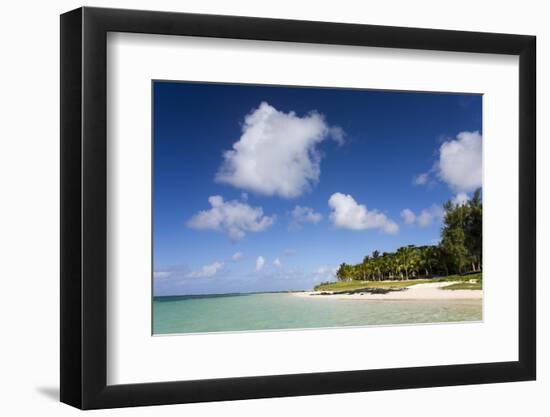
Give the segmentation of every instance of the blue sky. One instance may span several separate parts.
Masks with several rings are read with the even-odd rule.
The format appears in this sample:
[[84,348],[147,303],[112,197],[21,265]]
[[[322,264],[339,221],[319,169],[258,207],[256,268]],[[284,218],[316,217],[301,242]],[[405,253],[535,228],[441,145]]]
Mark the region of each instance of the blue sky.
[[242,292],[309,289],[319,282],[333,279],[334,270],[341,262],[356,263],[374,250],[390,251],[407,244],[437,244],[441,222],[441,205],[448,199],[462,200],[481,184],[482,97],[478,95],[192,83],[155,81],[153,85],[154,102],[153,127],[154,158],[153,231],[154,295]]

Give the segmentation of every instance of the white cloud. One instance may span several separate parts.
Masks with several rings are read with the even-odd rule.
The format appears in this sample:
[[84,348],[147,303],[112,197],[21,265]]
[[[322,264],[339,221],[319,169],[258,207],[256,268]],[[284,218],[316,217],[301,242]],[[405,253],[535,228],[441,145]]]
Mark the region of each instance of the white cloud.
[[386,233],[391,234],[397,233],[399,229],[398,225],[384,214],[376,210],[367,210],[366,206],[357,203],[351,195],[347,195],[337,192],[331,196],[328,203],[332,210],[330,218],[334,225],[339,228],[354,230],[378,229]]
[[345,142],[345,133],[343,129],[341,127],[337,126],[333,126],[329,128],[329,136],[340,146],[342,146]]
[[322,214],[315,212],[311,207],[305,207],[297,205],[291,212],[291,226],[295,228],[299,228],[302,224],[307,223],[311,223],[315,224],[322,220]]
[[257,272],[261,270],[264,266],[265,262],[265,258],[264,260],[263,256],[258,256],[256,260],[256,270]]
[[154,271],[153,273],[153,277],[156,279],[168,278],[173,274],[169,271]]
[[279,258],[277,258],[273,261],[273,265],[278,268],[279,268],[283,265],[282,264]]
[[384,232],[388,234],[397,234],[399,231],[399,226],[394,222],[390,220],[387,220],[382,229],[383,229]]
[[221,196],[211,196],[208,200],[211,206],[210,210],[205,210],[201,211],[192,217],[187,223],[188,227],[199,230],[212,230],[227,233],[231,239],[235,240],[243,238],[247,232],[260,232],[265,230],[273,224],[275,220],[275,216],[264,216],[262,207],[252,207],[245,203],[236,200],[225,202]]
[[407,208],[401,211],[401,216],[406,224],[412,224],[415,222],[416,218],[416,217],[415,213],[411,210]]
[[316,112],[311,112],[303,117],[299,117],[293,112],[285,113],[276,109],[264,101],[259,106],[246,116],[240,139],[233,144],[233,149],[223,153],[224,160],[215,177],[216,181],[269,196],[276,195],[285,198],[294,198],[309,190],[319,180],[321,156],[317,148],[318,144],[329,137],[341,144],[345,135],[341,128],[327,126],[324,116]]
[[428,182],[429,178],[429,173],[427,172],[428,173],[423,173],[418,175],[413,178],[413,184],[418,185],[424,185]]
[[430,209],[423,209],[418,216],[417,219],[419,226],[423,227],[427,227],[431,225],[435,221],[438,219],[442,219],[444,214],[443,209],[439,206],[433,205]]
[[237,261],[243,258],[243,256],[244,256],[242,252],[237,252],[233,254],[231,258],[233,261]]
[[469,192],[473,191],[477,188],[482,186],[482,136],[477,132],[462,132],[458,134],[455,140],[450,140],[443,143],[440,148],[439,171],[439,177],[445,182],[454,190],[460,193]]
[[453,199],[453,203],[457,205],[463,205],[468,202],[469,198],[467,194],[465,193],[458,193]]
[[428,172],[420,174],[413,178],[413,184],[418,185],[432,184],[435,176],[448,185],[455,192],[462,194],[473,191],[482,186],[482,137],[478,131],[470,132],[465,131],[457,134],[456,138],[447,140],[440,146],[438,159],[433,166]]
[[407,208],[401,211],[401,216],[406,224],[410,224],[408,225],[416,224],[421,227],[428,227],[434,222],[442,219],[444,215],[444,211],[442,207],[434,204],[430,207],[422,210],[418,215],[411,210]]
[[429,211],[425,210],[423,210],[420,214],[417,219],[418,223],[421,227],[427,227],[432,223],[433,219],[433,217]]
[[312,272],[315,276],[316,280],[328,281],[333,280],[336,278],[336,273],[338,269],[338,267],[332,267],[324,265],[322,265]]
[[203,266],[200,270],[194,271],[188,274],[188,277],[193,278],[197,278],[212,277],[218,273],[221,268],[223,268],[224,264],[223,262],[214,262],[214,263],[207,265]]

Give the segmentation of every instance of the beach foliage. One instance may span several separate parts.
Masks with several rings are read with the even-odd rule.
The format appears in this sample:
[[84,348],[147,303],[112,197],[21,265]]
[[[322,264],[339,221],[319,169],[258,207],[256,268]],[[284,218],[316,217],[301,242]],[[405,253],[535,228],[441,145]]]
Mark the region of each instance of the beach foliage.
[[342,263],[338,269],[336,274],[339,281],[385,281],[408,280],[422,278],[430,278],[460,274],[482,272],[482,208],[481,189],[477,189],[469,200],[462,202],[447,201],[444,205],[444,216],[440,235],[441,239],[438,245],[427,245],[421,246],[409,245],[398,248],[395,252],[382,252],[376,250],[363,258],[362,262],[355,264]]
[[436,282],[449,282],[449,284],[440,288],[451,290],[466,289],[482,289],[482,272],[460,275],[456,274],[442,277],[436,277],[430,278],[393,281],[389,280],[381,281],[367,281],[359,280],[328,282],[322,283],[314,287],[315,291],[339,292],[356,291],[362,289],[383,289],[396,290],[405,288],[420,284],[424,284]]

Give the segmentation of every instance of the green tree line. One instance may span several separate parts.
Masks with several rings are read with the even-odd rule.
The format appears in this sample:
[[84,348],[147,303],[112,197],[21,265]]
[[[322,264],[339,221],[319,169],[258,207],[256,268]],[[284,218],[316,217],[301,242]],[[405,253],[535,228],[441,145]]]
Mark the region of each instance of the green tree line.
[[382,252],[376,250],[363,258],[362,262],[354,265],[342,263],[337,272],[337,276],[340,281],[355,280],[404,280],[420,277],[429,277],[472,272],[480,272],[482,268],[482,208],[481,189],[477,189],[471,199],[461,205],[448,200],[444,205],[444,216],[441,231],[441,242],[437,245],[420,246],[410,245],[398,248],[395,252]]

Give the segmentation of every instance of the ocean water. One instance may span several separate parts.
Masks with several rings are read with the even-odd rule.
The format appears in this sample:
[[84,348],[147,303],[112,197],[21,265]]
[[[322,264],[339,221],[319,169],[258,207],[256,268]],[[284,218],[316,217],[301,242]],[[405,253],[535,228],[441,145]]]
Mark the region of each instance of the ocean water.
[[401,324],[476,321],[482,321],[482,300],[395,301],[330,299],[322,296],[301,297],[286,293],[262,293],[258,294],[240,294],[193,296],[155,297],[153,301],[153,334],[271,330]]

